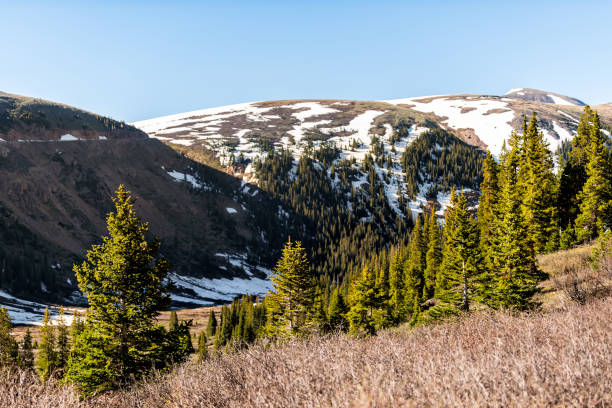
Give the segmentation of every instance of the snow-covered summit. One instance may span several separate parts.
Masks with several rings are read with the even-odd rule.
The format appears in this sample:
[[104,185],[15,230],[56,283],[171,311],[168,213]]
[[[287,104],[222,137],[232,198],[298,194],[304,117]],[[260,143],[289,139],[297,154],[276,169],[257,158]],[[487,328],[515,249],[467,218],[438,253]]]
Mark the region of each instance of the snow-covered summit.
[[586,104],[578,99],[557,93],[540,90],[529,88],[515,88],[507,92],[504,96],[528,101],[532,101],[565,106],[583,106]]

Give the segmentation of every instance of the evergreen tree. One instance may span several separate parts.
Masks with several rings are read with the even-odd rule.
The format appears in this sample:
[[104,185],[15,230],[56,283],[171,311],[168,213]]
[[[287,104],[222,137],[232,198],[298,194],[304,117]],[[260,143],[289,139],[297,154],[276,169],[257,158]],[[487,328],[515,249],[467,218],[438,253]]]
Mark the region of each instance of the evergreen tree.
[[586,105],[580,119],[575,137],[572,139],[568,156],[561,170],[559,181],[559,187],[558,202],[560,225],[564,230],[573,225],[579,211],[579,194],[583,188],[587,178],[586,170],[590,158],[588,152],[592,144],[594,136],[598,141],[601,137],[599,118],[589,105]]
[[29,328],[27,328],[22,342],[19,356],[20,366],[25,369],[34,369],[34,356],[32,338]]
[[289,239],[283,250],[282,256],[275,268],[275,274],[271,278],[275,288],[267,294],[269,333],[274,336],[283,336],[300,333],[306,324],[306,317],[313,303],[313,280],[309,270],[309,266],[305,251],[300,242],[293,242]]
[[394,322],[397,323],[404,320],[407,312],[406,307],[407,303],[405,299],[406,289],[406,277],[404,272],[405,268],[405,260],[397,250],[391,257],[389,271],[390,281],[389,302],[389,306]]
[[38,348],[38,354],[36,362],[36,367],[41,377],[44,381],[48,380],[53,373],[56,367],[55,365],[57,360],[56,349],[56,343],[55,328],[51,323],[49,309],[46,307],[43,319],[42,326],[40,333],[40,340]]
[[10,317],[6,308],[0,306],[0,367],[17,365],[19,358],[18,344],[12,336],[12,325]]
[[464,311],[468,311],[472,300],[476,295],[475,282],[480,269],[480,256],[478,244],[478,232],[474,221],[467,210],[467,202],[463,192],[458,198],[452,209],[453,222],[451,227],[445,230],[447,235],[446,244],[444,248],[442,269],[443,281],[444,286],[440,287],[438,298],[447,303],[454,305]]
[[535,259],[529,245],[525,223],[521,209],[521,198],[517,184],[518,162],[515,146],[503,163],[503,189],[500,199],[500,219],[497,223],[497,236],[493,259],[496,268],[499,272],[498,282],[495,289],[496,304],[501,307],[524,309],[531,305],[531,298],[536,291],[537,283],[537,278],[534,274]]
[[432,298],[434,296],[435,286],[435,280],[439,270],[442,259],[441,243],[441,230],[438,224],[434,209],[431,210],[429,224],[429,231],[427,243],[426,262],[426,268],[424,272],[425,284],[422,299],[425,300]]
[[595,112],[595,122],[598,125],[593,126],[593,133],[591,136],[592,143],[588,152],[588,161],[586,171],[587,179],[578,197],[580,212],[576,219],[576,236],[579,241],[584,241],[595,238],[599,234],[612,226],[612,176],[610,172],[612,168],[608,153],[604,145],[604,140],[600,136],[597,114]]
[[381,300],[386,302],[389,298],[390,283],[389,280],[389,268],[387,252],[384,248],[380,256],[380,261],[378,267],[377,281],[376,284],[377,290]]
[[200,363],[208,359],[208,354],[207,339],[206,334],[202,331],[201,331],[198,337],[198,352],[197,359],[198,363]]
[[55,365],[58,370],[64,370],[67,364],[70,353],[69,334],[68,332],[69,330],[65,323],[63,306],[60,307],[60,311],[57,324],[57,346],[56,361]]
[[491,272],[494,268],[491,250],[492,250],[493,242],[496,237],[495,233],[495,229],[497,217],[496,210],[498,203],[498,194],[499,190],[498,177],[498,167],[491,153],[488,151],[483,165],[483,180],[480,187],[481,192],[477,214],[478,228],[480,233],[479,242],[480,250],[483,257],[483,266]]
[[329,325],[332,330],[336,330],[347,331],[348,327],[348,322],[345,317],[348,309],[341,291],[339,287],[335,287],[331,294],[328,311],[328,315]]
[[421,314],[422,310],[421,305],[420,298],[416,292],[413,301],[413,310],[412,317],[410,323],[411,326],[415,326],[419,321],[419,318]]
[[210,309],[208,323],[207,322],[206,336],[209,337],[214,337],[216,334],[218,322],[217,321],[215,313],[213,309]]
[[435,280],[435,285],[434,296],[439,299],[441,294],[448,289],[448,284],[446,280],[447,274],[443,271],[450,270],[452,262],[450,258],[444,256],[446,253],[450,253],[452,249],[448,247],[452,244],[450,239],[452,231],[454,231],[455,219],[455,208],[457,205],[457,198],[455,189],[452,188],[448,205],[445,212],[445,216],[444,239],[442,249],[442,262]]
[[325,304],[325,300],[323,294],[323,289],[318,285],[315,289],[313,301],[312,306],[308,312],[308,322],[313,325],[320,330],[324,330],[328,327],[327,322],[327,313]]
[[218,352],[220,351],[222,346],[226,345],[230,341],[232,334],[233,329],[232,320],[232,316],[230,308],[227,306],[223,306],[221,310],[220,317],[220,322],[219,327],[216,334],[215,341],[215,351]]
[[82,317],[80,313],[75,310],[73,313],[73,317],[72,322],[70,328],[70,336],[73,340],[73,348],[74,346],[74,339],[76,339],[80,333],[82,333],[85,327],[85,322]]
[[170,300],[166,280],[169,269],[168,261],[157,257],[160,247],[160,241],[147,242],[148,223],[141,223],[134,210],[134,201],[124,186],[119,186],[114,198],[115,210],[107,216],[108,236],[104,237],[102,245],[93,245],[87,254],[87,261],[74,269],[81,291],[86,295],[90,305],[84,330],[78,336],[68,365],[67,380],[76,384],[85,395],[112,388],[141,377],[150,371],[153,367],[162,368],[168,363],[166,343],[167,331],[161,326],[155,326],[154,322],[160,311],[169,305]]
[[415,299],[415,293],[420,302],[425,286],[424,277],[426,254],[427,250],[425,232],[421,226],[421,217],[418,217],[414,228],[413,229],[409,247],[409,258],[406,265],[407,269],[406,274],[407,278],[406,299],[411,301],[407,309],[411,311],[414,305],[412,301]]
[[169,322],[169,326],[168,330],[171,331],[176,330],[176,329],[178,326],[178,319],[176,311],[175,312],[174,310],[170,312]]
[[525,222],[529,248],[533,255],[542,252],[546,249],[553,250],[557,248],[559,233],[557,221],[556,202],[557,187],[552,155],[544,138],[543,133],[539,131],[536,116],[534,112],[524,135],[519,165],[519,177],[518,184],[522,197],[522,205],[523,217]]
[[191,339],[190,327],[192,326],[192,320],[184,321],[179,321],[178,317],[173,327],[169,329],[162,345],[162,354],[164,359],[173,363],[179,363],[185,360],[187,356],[195,352]]
[[351,332],[356,333],[363,332],[366,334],[372,335],[376,333],[375,320],[374,312],[379,306],[379,299],[376,290],[376,284],[375,275],[372,269],[367,267],[363,269],[360,279],[355,281],[351,289],[350,300],[350,308],[346,317],[349,322]]

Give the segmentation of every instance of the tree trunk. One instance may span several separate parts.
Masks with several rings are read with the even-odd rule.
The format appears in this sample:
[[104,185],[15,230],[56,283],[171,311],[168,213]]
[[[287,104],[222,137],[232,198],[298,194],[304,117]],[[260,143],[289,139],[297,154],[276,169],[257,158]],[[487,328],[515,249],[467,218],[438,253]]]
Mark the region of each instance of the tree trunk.
[[462,260],[462,264],[463,284],[463,300],[462,309],[465,311],[469,311],[468,295],[467,278],[465,267],[465,262],[466,261]]

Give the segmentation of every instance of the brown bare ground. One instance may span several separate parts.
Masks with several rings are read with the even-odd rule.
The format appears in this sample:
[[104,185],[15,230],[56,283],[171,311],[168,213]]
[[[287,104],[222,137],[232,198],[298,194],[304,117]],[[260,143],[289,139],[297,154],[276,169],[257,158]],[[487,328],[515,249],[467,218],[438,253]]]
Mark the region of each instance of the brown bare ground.
[[70,388],[51,388],[15,374],[0,379],[0,406],[57,407],[324,407],[451,406],[533,407],[554,406],[604,407],[612,405],[612,298],[596,300],[583,306],[574,303],[552,313],[513,316],[505,313],[471,315],[452,323],[421,327],[411,331],[405,327],[384,332],[376,337],[362,339],[339,335],[292,342],[276,347],[255,346],[245,351],[213,358],[201,365],[187,363],[166,376],[160,375],[133,389],[111,393],[80,404]]

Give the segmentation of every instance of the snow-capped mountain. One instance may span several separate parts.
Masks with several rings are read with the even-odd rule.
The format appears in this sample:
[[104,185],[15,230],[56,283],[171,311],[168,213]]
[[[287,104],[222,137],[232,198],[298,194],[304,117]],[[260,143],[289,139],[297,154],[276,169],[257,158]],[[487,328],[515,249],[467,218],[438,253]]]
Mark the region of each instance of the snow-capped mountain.
[[253,151],[254,143],[263,138],[271,140],[276,147],[292,148],[309,139],[324,138],[341,145],[358,138],[365,143],[371,134],[384,135],[383,130],[393,126],[398,117],[407,118],[423,122],[427,119],[450,131],[457,133],[467,143],[490,150],[494,154],[498,154],[504,140],[508,138],[513,128],[518,129],[523,116],[536,112],[543,130],[553,150],[564,140],[569,139],[575,130],[583,104],[577,99],[553,93],[528,89],[513,89],[503,96],[479,95],[443,95],[418,97],[372,102],[329,100],[253,102],[201,110],[140,121],[132,124],[151,136],[175,145],[192,146],[202,146],[216,153],[223,164],[231,153],[248,154]]
[[[553,152],[564,140],[570,140],[577,127],[583,103],[577,99],[550,92],[527,89],[513,89],[503,96],[483,95],[437,95],[381,101],[312,100],[269,101],[238,104],[172,115],[133,123],[135,127],[181,151],[205,150],[216,156],[220,164],[230,171],[236,171],[230,165],[234,159],[240,157],[251,163],[266,154],[263,142],[277,149],[287,149],[297,158],[308,144],[333,143],[342,150],[337,160],[354,158],[358,161],[371,151],[373,142],[382,141],[385,150],[395,165],[388,169],[380,167],[378,171],[388,174],[390,181],[385,189],[391,206],[397,209],[398,187],[404,184],[400,161],[403,150],[417,136],[427,129],[438,126],[454,134],[470,145],[489,150],[497,156],[513,129],[520,129],[523,116],[530,116],[533,111],[537,113],[540,126]],[[411,127],[406,137],[397,143],[393,136],[399,123],[408,123]],[[418,212],[425,200],[424,194],[429,185],[423,184],[422,191],[411,203],[412,210]],[[252,167],[248,166],[239,175],[246,181],[254,181]],[[444,197],[440,196],[441,203],[444,210]]]
[[586,104],[578,99],[551,92],[528,88],[515,88],[507,92],[504,96],[510,98],[523,99],[521,100],[533,101],[566,106],[583,106]]

